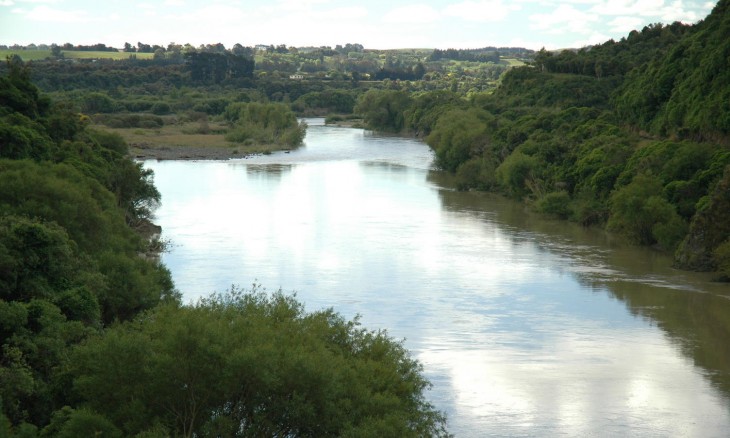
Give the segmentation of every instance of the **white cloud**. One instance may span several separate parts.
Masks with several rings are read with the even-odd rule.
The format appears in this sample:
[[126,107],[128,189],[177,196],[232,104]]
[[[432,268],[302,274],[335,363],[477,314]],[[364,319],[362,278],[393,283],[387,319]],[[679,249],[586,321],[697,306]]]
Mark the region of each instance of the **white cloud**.
[[714,5],[710,3],[685,5],[686,2],[682,0],[676,0],[669,3],[664,0],[600,0],[602,1],[591,8],[591,12],[603,15],[619,16],[648,17],[653,17],[662,22],[667,23],[678,21],[689,23],[695,22],[707,15],[711,10]]
[[633,16],[656,16],[665,6],[665,0],[604,0],[591,8],[591,12],[603,15],[620,16],[618,15]]
[[519,5],[507,5],[501,0],[490,0],[474,1],[468,0],[463,2],[447,6],[444,10],[445,15],[456,17],[468,21],[489,22],[502,21],[512,11],[520,9]]
[[436,21],[439,17],[439,13],[430,6],[419,4],[418,4],[399,7],[390,11],[384,16],[383,21],[390,23],[426,23]]
[[685,10],[682,1],[675,1],[662,9],[659,15],[664,22],[669,23],[676,21],[691,23],[698,21],[700,18],[696,12]]
[[177,15],[171,17],[173,21],[179,21],[193,23],[200,23],[204,25],[211,23],[216,23],[215,28],[225,24],[235,23],[241,25],[249,18],[243,9],[225,5],[211,4],[199,9],[185,13]]
[[307,11],[311,10],[314,6],[320,4],[324,4],[328,2],[327,0],[280,0],[277,4],[277,8],[283,11]]
[[542,14],[535,14],[530,16],[529,20],[534,23],[529,27],[534,30],[540,30],[545,31],[550,34],[562,34],[569,33],[590,34],[592,31],[592,23],[599,21],[598,15],[581,11],[570,5],[561,5],[550,13]]
[[632,31],[640,28],[644,20],[634,16],[619,16],[608,22],[611,32],[622,33],[627,34]]
[[611,39],[611,37],[602,33],[598,32],[592,32],[588,37],[576,40],[571,43],[566,47],[575,48],[579,48],[589,46],[602,44]]
[[25,13],[26,17],[31,20],[36,21],[62,23],[82,23],[91,21],[86,11],[71,11],[56,9],[43,5],[35,7],[31,10]]
[[165,0],[164,5],[174,7],[183,6],[185,5],[185,1],[183,0]]
[[10,6],[14,5],[14,2],[11,0],[1,0],[0,2],[0,6]]
[[353,6],[349,7],[345,7],[337,8],[331,10],[318,13],[313,18],[319,18],[323,20],[347,20],[358,19],[366,17],[368,13],[367,9],[361,6]]

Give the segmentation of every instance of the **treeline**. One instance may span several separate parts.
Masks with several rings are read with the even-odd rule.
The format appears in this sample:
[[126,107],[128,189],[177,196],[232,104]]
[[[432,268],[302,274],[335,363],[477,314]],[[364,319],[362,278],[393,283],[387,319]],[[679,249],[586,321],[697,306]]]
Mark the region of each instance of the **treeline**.
[[[165,47],[138,42],[136,47],[127,42],[123,52],[115,53],[106,58],[100,52],[87,59],[77,53],[65,55],[60,46],[54,44],[46,59],[34,60],[34,80],[44,91],[58,91],[82,88],[108,91],[116,87],[142,83],[137,78],[147,77],[143,83],[162,81],[177,86],[198,86],[202,84],[220,84],[251,88],[251,84],[240,79],[269,81],[335,81],[370,82],[393,81],[414,90],[453,88],[463,94],[487,91],[495,88],[502,73],[515,64],[533,59],[534,51],[518,48],[499,48],[499,56],[513,58],[506,60],[476,58],[468,54],[486,54],[491,48],[457,51],[463,60],[456,61],[442,57],[434,61],[431,55],[441,52],[427,49],[369,50],[358,44],[316,47],[288,47],[284,45],[247,47],[237,44],[229,48],[220,43],[195,46],[170,43]],[[25,51],[18,49],[13,53],[25,58]],[[43,55],[36,54],[27,56],[36,59]]]
[[691,30],[692,26],[676,22],[670,25],[665,25],[658,23],[645,26],[640,32],[635,30],[619,41],[610,40],[602,44],[578,50],[565,50],[558,53],[554,53],[543,49],[535,54],[533,65],[543,72],[556,73],[602,77],[623,76],[638,67],[643,66],[660,55],[665,53],[673,47]]
[[435,152],[437,165],[455,174],[460,189],[494,190],[525,201],[539,211],[585,224],[603,226],[638,244],[656,246],[675,253],[677,267],[718,272],[729,279],[730,273],[730,195],[726,187],[730,186],[730,83],[728,59],[730,26],[729,0],[722,0],[706,20],[692,27],[679,24],[648,26],[618,42],[612,41],[590,49],[552,54],[541,50],[532,66],[512,69],[504,76],[500,87],[493,94],[473,94],[468,100],[444,91],[413,95],[394,91],[371,90],[361,97],[356,107],[372,129],[409,132],[424,136]]
[[[424,393],[430,384],[421,376],[421,367],[400,344],[381,332],[366,330],[330,310],[307,313],[301,304],[279,292],[270,294],[255,286],[250,292],[235,289],[183,307],[167,270],[155,257],[164,246],[155,236],[160,230],[149,221],[160,200],[151,172],[127,157],[127,146],[118,136],[89,128],[88,117],[49,99],[31,83],[29,70],[16,58],[10,58],[6,75],[0,75],[0,352],[0,436],[24,438],[56,437],[283,436],[448,436],[444,417],[425,400]],[[268,124],[256,127],[263,132],[284,130],[298,124],[287,106],[243,103],[227,107],[226,116],[243,132],[265,112]]]
[[243,56],[230,53],[190,52],[185,55],[186,64],[190,74],[190,78],[193,82],[200,83],[209,83],[218,84],[225,80],[230,81],[247,78],[253,78],[254,68],[255,63],[253,59]]
[[54,46],[60,48],[58,49],[73,51],[102,51],[115,52],[118,50],[113,47],[109,47],[102,43],[91,45],[73,45],[70,43],[65,43],[64,45],[58,46],[54,44],[51,45],[51,50],[53,50]]
[[500,53],[496,50],[476,49],[478,50],[470,49],[447,49],[445,50],[435,49],[432,54],[428,58],[429,61],[438,61],[443,59],[459,61],[488,62],[498,63],[500,60]]
[[416,81],[422,79],[426,71],[426,69],[422,63],[418,63],[411,67],[384,67],[375,73],[373,79],[380,81],[386,79],[408,81]]
[[519,58],[530,58],[534,56],[535,52],[529,49],[513,47],[486,47],[477,49],[457,49],[451,48],[443,50],[435,49],[428,58],[428,61],[450,60],[457,61],[488,62],[498,63],[502,57]]

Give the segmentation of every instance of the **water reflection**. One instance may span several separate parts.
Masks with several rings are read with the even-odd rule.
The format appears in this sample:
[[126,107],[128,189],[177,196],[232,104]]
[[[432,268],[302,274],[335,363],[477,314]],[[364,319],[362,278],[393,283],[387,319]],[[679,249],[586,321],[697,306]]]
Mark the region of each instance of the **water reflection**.
[[[696,379],[685,380],[666,371],[667,362],[658,351],[666,339],[690,360],[678,360],[672,364],[687,368],[698,365],[704,368],[701,373],[727,397],[730,392],[730,307],[728,285],[711,282],[709,275],[672,270],[670,256],[645,248],[631,247],[603,232],[549,220],[532,214],[521,205],[487,194],[461,193],[442,189],[439,196],[446,209],[461,212],[491,210],[494,214],[490,220],[499,222],[503,229],[512,229],[511,237],[517,246],[531,240],[537,250],[547,252],[555,270],[569,275],[585,288],[617,299],[624,303],[630,314],[662,329],[657,340],[648,339],[652,332],[633,327],[620,337],[600,339],[596,345],[605,353],[615,348],[609,356],[623,356],[624,360],[613,361],[623,366],[639,364],[635,370],[619,369],[612,371],[612,375],[645,375],[643,379],[631,379],[624,390],[630,395],[627,402],[634,410],[637,399],[663,415],[681,415],[682,410],[693,408]],[[680,435],[691,436],[702,435],[701,430],[685,426],[679,433],[672,430],[673,424],[662,425],[654,423],[645,430],[653,435],[675,436]],[[667,388],[681,388],[688,393],[678,408],[672,408]],[[571,371],[576,375],[585,375],[584,364]],[[585,309],[571,309],[574,315],[586,313]],[[525,381],[532,387],[539,386],[528,377]],[[591,329],[591,339],[596,340],[596,329]],[[595,388],[597,394],[606,394],[605,389]],[[592,314],[590,320],[599,321],[599,315]],[[567,352],[561,351],[556,355],[565,358]],[[576,348],[572,351],[585,351],[586,347]],[[722,431],[718,429],[713,432],[721,437]],[[725,410],[721,408],[718,413],[726,415]],[[551,390],[555,395],[562,391]],[[565,362],[560,365],[565,371]]]
[[250,164],[244,166],[245,170],[249,177],[267,178],[281,180],[282,176],[291,172],[294,164],[287,164],[271,163],[269,164]]
[[448,178],[429,170],[429,152],[422,144],[407,139],[369,136],[358,130],[310,126],[305,147],[290,154],[263,156],[240,163],[146,163],[154,169],[164,203],[157,218],[176,248],[162,257],[188,300],[231,285],[258,281],[269,287],[296,290],[309,309],[331,306],[348,317],[361,313],[365,327],[387,328],[393,337],[406,338],[406,346],[418,357],[434,387],[428,398],[449,414],[451,430],[459,436],[724,436],[730,425],[727,345],[730,310],[726,286],[710,284],[702,276],[672,271],[666,257],[651,251],[625,246],[603,233],[533,216],[522,206],[494,196],[448,190]]

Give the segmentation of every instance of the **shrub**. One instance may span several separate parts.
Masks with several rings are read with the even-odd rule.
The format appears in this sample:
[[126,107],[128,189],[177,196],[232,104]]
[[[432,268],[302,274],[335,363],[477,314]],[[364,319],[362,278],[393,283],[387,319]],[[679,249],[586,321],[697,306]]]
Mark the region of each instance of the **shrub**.
[[170,105],[164,102],[158,102],[154,104],[153,104],[151,108],[151,112],[156,115],[165,115],[170,113],[171,109]]
[[571,201],[570,195],[565,191],[559,191],[557,192],[552,192],[540,198],[536,203],[537,210],[542,213],[552,215],[562,219],[565,219],[571,216],[572,212],[570,205]]

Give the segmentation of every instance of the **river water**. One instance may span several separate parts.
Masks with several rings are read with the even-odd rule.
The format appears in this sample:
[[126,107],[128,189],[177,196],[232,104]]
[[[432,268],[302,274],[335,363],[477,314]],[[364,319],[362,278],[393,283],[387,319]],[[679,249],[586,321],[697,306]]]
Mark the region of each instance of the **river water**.
[[363,130],[322,126],[321,120],[311,120],[304,146],[296,151],[223,162],[147,161],[164,200],[156,218],[172,248],[162,256],[186,302],[238,285],[260,284],[270,290],[294,291],[309,310],[331,307],[350,319],[359,314],[366,329],[385,329],[404,344],[421,363],[433,387],[426,396],[448,416],[449,430],[458,437],[495,436],[548,436],[725,437],[730,435],[730,286],[710,282],[707,276],[672,270],[670,259],[649,249],[627,246],[602,232],[530,215],[522,205],[492,195],[452,191],[446,176],[431,169],[432,154],[426,145],[416,140],[376,135]]

